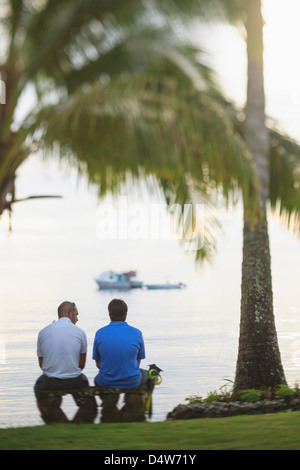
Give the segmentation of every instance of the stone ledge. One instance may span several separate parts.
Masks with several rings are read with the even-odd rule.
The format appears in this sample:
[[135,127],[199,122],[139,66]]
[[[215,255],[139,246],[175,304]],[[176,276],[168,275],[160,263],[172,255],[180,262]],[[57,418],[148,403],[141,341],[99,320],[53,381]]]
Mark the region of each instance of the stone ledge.
[[167,416],[167,420],[176,420],[205,418],[226,417],[241,415],[249,415],[273,413],[284,411],[296,411],[300,410],[300,399],[295,398],[290,400],[281,399],[273,400],[263,400],[255,403],[243,402],[222,402],[218,401],[210,403],[197,403],[184,405],[182,404],[177,405]]
[[106,395],[115,394],[122,394],[122,393],[135,395],[142,394],[148,391],[148,387],[145,385],[141,385],[137,387],[125,388],[110,388],[91,386],[75,389],[58,389],[60,390],[53,389],[37,390],[36,393],[41,397],[59,397],[70,394],[73,395],[90,397],[95,396],[99,396],[103,394],[108,394]]

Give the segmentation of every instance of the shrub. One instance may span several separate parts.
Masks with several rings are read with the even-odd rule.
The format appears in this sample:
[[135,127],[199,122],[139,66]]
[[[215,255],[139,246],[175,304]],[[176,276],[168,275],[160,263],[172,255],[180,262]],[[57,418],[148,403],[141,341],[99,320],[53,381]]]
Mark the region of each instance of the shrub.
[[186,399],[184,400],[189,402],[189,404],[203,403],[203,398],[200,396],[195,395],[191,395],[190,397],[184,398]]
[[286,385],[282,384],[278,387],[277,391],[277,395],[281,398],[291,397],[295,393],[293,389],[290,388]]
[[260,400],[262,395],[262,391],[253,389],[248,389],[250,390],[242,390],[240,393],[240,399],[247,402],[254,403]]
[[217,401],[223,401],[223,397],[219,395],[215,392],[211,393],[204,399],[205,404],[206,403],[211,403]]

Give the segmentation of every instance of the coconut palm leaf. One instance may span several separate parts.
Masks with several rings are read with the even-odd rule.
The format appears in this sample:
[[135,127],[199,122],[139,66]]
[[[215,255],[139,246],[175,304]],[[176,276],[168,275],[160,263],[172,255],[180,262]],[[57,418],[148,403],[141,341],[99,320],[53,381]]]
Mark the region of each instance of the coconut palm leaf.
[[271,134],[270,169],[271,174],[270,181],[270,203],[273,210],[278,214],[288,227],[290,227],[299,232],[300,224],[300,145],[294,141],[289,137],[278,131],[272,129]]
[[[191,88],[182,89],[174,79],[158,79],[153,76],[116,79],[106,84],[97,83],[85,93],[74,93],[72,97],[55,105],[44,107],[36,113],[30,132],[35,132],[42,148],[59,149],[61,157],[67,157],[74,165],[74,159],[80,171],[86,174],[90,182],[99,186],[101,196],[108,191],[118,192],[130,173],[132,178],[137,179],[142,175],[155,175],[164,190],[169,202],[181,204],[193,203],[195,191],[201,195],[202,201],[208,207],[212,205],[213,195],[219,190],[228,200],[236,191],[251,192],[253,177],[252,166],[242,141],[234,131],[232,123],[215,97]],[[198,258],[211,256],[214,251],[215,239],[212,235],[219,228],[214,218],[207,218],[206,233],[200,233],[201,249],[194,250]],[[189,223],[186,219],[185,232],[188,239],[194,222],[193,217]]]
[[[270,162],[270,185],[269,200],[270,206],[274,214],[278,215],[283,223],[288,227],[293,229],[297,232],[300,229],[299,224],[300,202],[300,143],[287,134],[282,130],[278,129],[276,123],[270,118],[268,118],[267,126],[270,137],[270,149],[268,154],[268,158]],[[244,129],[245,121],[240,118],[244,116],[244,111],[231,102],[218,95],[216,99],[221,100],[222,106],[226,113],[234,124],[235,131],[244,139],[245,130]]]
[[234,132],[232,124],[217,101],[208,94],[190,90],[182,90],[174,79],[160,80],[153,76],[128,78],[117,79],[106,84],[97,83],[86,93],[79,92],[56,105],[45,107],[36,113],[34,125],[30,129],[42,129],[43,135],[41,143],[49,145],[53,142],[59,143],[62,153],[68,149],[83,163],[90,169],[89,176],[92,180],[95,176],[93,168],[97,168],[97,179],[107,188],[107,167],[111,167],[116,175],[120,173],[121,180],[126,171],[130,171],[137,175],[139,167],[143,166],[150,173],[156,173],[162,177],[174,179],[184,173],[193,175],[193,178],[211,185],[220,186],[227,195],[238,186],[245,188],[250,184],[252,176],[252,166],[242,141]]
[[247,0],[178,0],[167,0],[162,3],[158,0],[154,2],[159,6],[160,10],[167,14],[176,16],[180,15],[181,21],[190,22],[196,19],[204,21],[213,21],[224,20],[229,21],[232,23],[240,23],[240,21],[245,19],[245,9]]
[[[202,63],[200,53],[189,44],[182,44],[174,33],[172,21],[159,3],[153,0],[146,3],[134,0],[97,1],[93,0],[55,1],[50,0],[42,2],[7,1],[6,30],[8,40],[7,53],[16,70],[6,111],[4,125],[0,128],[2,139],[7,141],[0,169],[0,182],[10,178],[31,149],[30,137],[34,131],[33,143],[56,148],[82,171],[86,172],[90,181],[99,185],[101,195],[108,190],[116,191],[129,174],[138,178],[143,167],[147,174],[155,174],[164,187],[182,204],[193,199],[191,188],[198,182],[197,192],[211,202],[213,193],[221,190],[226,198],[243,186],[243,192],[251,193],[252,167],[241,139],[235,134],[230,117],[223,111],[218,89],[211,70]],[[36,86],[38,101],[37,109],[30,113],[16,131],[11,132],[16,105],[25,86],[33,80]],[[174,2],[174,12],[183,7],[183,2]],[[53,103],[53,90],[55,105],[48,106],[49,96]]]
[[[154,3],[150,1],[146,3],[135,0],[124,2],[120,0],[101,1],[91,0],[63,0],[59,2],[51,0],[29,2],[22,0],[2,0],[0,11],[0,31],[1,35],[0,74],[6,85],[6,103],[0,107],[0,214],[6,206],[6,188],[12,186],[15,178],[15,171],[31,150],[29,129],[33,121],[31,111],[23,122],[15,123],[15,113],[22,94],[28,84],[35,83],[40,108],[47,103],[60,100],[94,81],[107,81],[120,76],[148,72],[168,74],[168,67],[173,74],[178,67],[177,63],[184,55],[171,50],[178,46],[178,41],[166,19],[154,8]],[[164,70],[160,66],[163,57],[167,65]],[[208,82],[208,69],[203,78]],[[180,76],[184,81],[184,72]]]

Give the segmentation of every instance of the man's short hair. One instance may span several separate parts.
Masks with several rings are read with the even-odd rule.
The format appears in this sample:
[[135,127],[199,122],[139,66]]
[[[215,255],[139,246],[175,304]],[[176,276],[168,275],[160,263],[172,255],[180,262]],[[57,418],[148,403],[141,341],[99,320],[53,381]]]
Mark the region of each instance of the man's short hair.
[[125,321],[127,314],[128,308],[126,303],[121,299],[114,299],[108,304],[108,309],[111,321]]
[[76,306],[74,302],[66,301],[65,301],[61,303],[58,308],[58,317],[61,318],[62,316],[66,316],[69,310],[74,310]]

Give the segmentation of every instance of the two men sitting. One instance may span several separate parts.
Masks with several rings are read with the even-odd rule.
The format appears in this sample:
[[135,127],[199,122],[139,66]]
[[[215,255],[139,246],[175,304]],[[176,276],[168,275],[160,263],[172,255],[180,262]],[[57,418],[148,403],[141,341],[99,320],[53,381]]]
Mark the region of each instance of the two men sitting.
[[[89,394],[87,390],[89,383],[87,378],[82,372],[86,364],[87,350],[87,340],[85,332],[76,325],[78,318],[78,309],[74,303],[65,301],[58,308],[58,320],[49,325],[39,332],[37,346],[38,361],[43,373],[37,380],[34,388],[38,407],[45,422],[57,421],[62,422],[69,421],[60,407],[62,396],[54,391],[71,391],[79,410],[72,422],[93,421],[97,413],[97,405],[94,395]],[[138,410],[137,420],[144,420],[145,386],[149,378],[148,371],[140,369],[140,361],[145,358],[145,350],[143,337],[141,331],[129,325],[126,321],[128,308],[125,302],[120,299],[113,299],[108,306],[110,323],[96,332],[93,348],[93,357],[99,370],[94,382],[102,402],[101,422],[129,420],[134,407]],[[120,411],[117,406],[119,395],[125,390],[125,404]],[[49,396],[49,390],[54,392]]]

